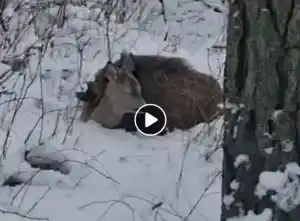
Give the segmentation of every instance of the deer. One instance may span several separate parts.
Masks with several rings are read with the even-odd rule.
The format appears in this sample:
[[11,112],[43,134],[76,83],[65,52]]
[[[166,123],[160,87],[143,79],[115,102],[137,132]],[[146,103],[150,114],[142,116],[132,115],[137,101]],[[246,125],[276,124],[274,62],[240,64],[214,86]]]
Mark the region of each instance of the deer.
[[129,131],[136,131],[134,124],[130,119],[133,119],[135,111],[146,102],[141,95],[141,88],[138,82],[131,73],[122,71],[111,62],[107,62],[107,63],[103,70],[103,76],[105,83],[102,96],[94,92],[95,91],[95,84],[92,82],[88,82],[87,92],[77,92],[75,96],[84,102],[80,117],[81,121],[85,122],[89,120],[93,120],[106,128],[113,129],[123,128]]
[[[222,111],[218,105],[223,100],[223,91],[216,79],[212,76],[198,71],[189,64],[185,59],[178,57],[167,57],[156,55],[136,55],[122,51],[119,58],[115,62],[111,62],[116,68],[120,75],[127,75],[135,78],[139,85],[141,90],[141,96],[146,103],[150,103],[158,105],[166,112],[167,118],[167,127],[171,132],[175,129],[187,130],[195,126],[200,123],[210,123],[218,117]],[[96,72],[94,80],[89,83],[91,88],[76,97],[80,100],[87,100],[96,96],[98,99],[93,100],[97,103],[102,100],[108,83],[106,75],[106,68],[105,67]],[[81,120],[84,121],[92,114],[88,111],[82,111]]]

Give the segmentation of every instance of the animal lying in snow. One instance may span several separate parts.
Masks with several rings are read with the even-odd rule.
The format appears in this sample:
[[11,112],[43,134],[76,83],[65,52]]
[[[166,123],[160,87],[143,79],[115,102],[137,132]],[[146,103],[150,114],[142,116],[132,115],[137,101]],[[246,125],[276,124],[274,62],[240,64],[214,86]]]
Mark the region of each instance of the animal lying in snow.
[[[120,58],[112,64],[115,68],[116,76],[122,76],[126,75],[131,79],[136,79],[131,81],[127,81],[126,86],[128,82],[134,82],[134,90],[138,91],[138,96],[148,103],[152,103],[158,105],[166,112],[167,118],[167,128],[172,129],[176,128],[185,130],[204,122],[209,123],[217,117],[221,111],[217,105],[222,102],[223,94],[222,90],[216,79],[209,75],[196,71],[191,67],[181,58],[171,58],[153,55],[134,55],[131,53],[122,52]],[[95,109],[108,93],[106,88],[107,88],[110,82],[106,76],[107,70],[107,66],[98,71],[95,76],[95,80],[89,83],[89,87],[86,92],[82,92],[81,97],[77,96],[79,99],[83,99],[87,101],[82,110],[80,118],[84,122],[90,119],[94,118]],[[116,87],[108,92],[112,94]],[[121,88],[125,89],[123,84]],[[118,105],[119,108],[123,105]],[[134,105],[130,107],[134,108]]]
[[[77,92],[76,96],[79,100],[84,102],[82,118],[85,113],[89,120],[92,120],[100,124],[104,127],[112,129],[124,129],[129,132],[133,132],[137,131],[134,122],[134,116],[137,109],[145,103],[141,93],[141,89],[138,82],[130,72],[122,71],[111,62],[107,62],[103,72],[104,79],[106,82],[103,93],[101,97],[96,93],[94,91],[93,83],[89,81],[87,89],[85,92]],[[165,135],[164,131],[159,135]],[[144,114],[143,112],[138,114]]]

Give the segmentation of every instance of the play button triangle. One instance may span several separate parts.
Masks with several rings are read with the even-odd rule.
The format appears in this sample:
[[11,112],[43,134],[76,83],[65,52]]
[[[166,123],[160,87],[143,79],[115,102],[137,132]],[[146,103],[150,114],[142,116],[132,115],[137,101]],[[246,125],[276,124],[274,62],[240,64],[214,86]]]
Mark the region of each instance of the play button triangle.
[[148,113],[145,113],[145,126],[146,128],[150,126],[156,122],[158,121],[158,119],[152,115]]

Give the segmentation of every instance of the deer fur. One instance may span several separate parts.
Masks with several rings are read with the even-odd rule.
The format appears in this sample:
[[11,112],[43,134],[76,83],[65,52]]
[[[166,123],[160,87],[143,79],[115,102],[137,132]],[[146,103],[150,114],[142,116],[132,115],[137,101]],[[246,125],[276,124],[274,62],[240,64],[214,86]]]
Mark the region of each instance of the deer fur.
[[[146,103],[153,103],[159,105],[166,112],[167,118],[167,128],[188,129],[200,123],[206,122],[207,123],[211,122],[219,112],[218,104],[222,102],[223,94],[222,90],[216,79],[209,75],[200,72],[191,67],[183,58],[173,58],[155,55],[134,55],[131,53],[122,52],[120,58],[113,63],[121,75],[128,74],[137,80],[141,88],[141,95]],[[86,97],[92,97],[97,95],[93,102],[88,102],[82,112],[82,119],[83,121],[91,116],[91,109],[95,108],[102,99],[107,86],[107,82],[104,74],[105,67],[95,74],[95,79],[92,84],[92,93]]]
[[107,128],[115,128],[121,121],[125,113],[134,113],[136,109],[137,109],[145,103],[141,95],[141,88],[138,82],[130,72],[126,73],[123,69],[122,71],[111,62],[107,62],[102,74],[104,79],[105,85],[102,90],[103,94],[99,95],[96,89],[95,83],[89,81],[88,89],[85,94],[81,93],[77,93],[77,97],[81,99],[84,103],[83,110],[81,114],[80,119],[85,122],[89,120],[92,120],[98,123]]

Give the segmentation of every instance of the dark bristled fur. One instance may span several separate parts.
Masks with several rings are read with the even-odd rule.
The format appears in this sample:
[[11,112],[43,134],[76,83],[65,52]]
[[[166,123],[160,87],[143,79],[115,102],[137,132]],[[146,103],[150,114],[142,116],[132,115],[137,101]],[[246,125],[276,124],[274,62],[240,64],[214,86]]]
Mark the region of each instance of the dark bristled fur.
[[[218,113],[219,109],[217,105],[222,102],[222,97],[223,93],[221,88],[216,79],[212,76],[201,73],[189,66],[187,62],[181,58],[171,58],[154,55],[135,55],[122,52],[121,57],[113,63],[118,67],[120,72],[128,72],[132,73],[139,83],[141,87],[141,92],[144,99],[147,103],[153,103],[158,105],[163,108],[167,115],[168,120],[167,125],[168,128],[188,129],[202,122],[211,122]],[[93,93],[97,95],[100,100],[105,86],[105,79],[103,76],[103,68],[95,76]],[[88,108],[81,113],[84,115],[89,112]]]

